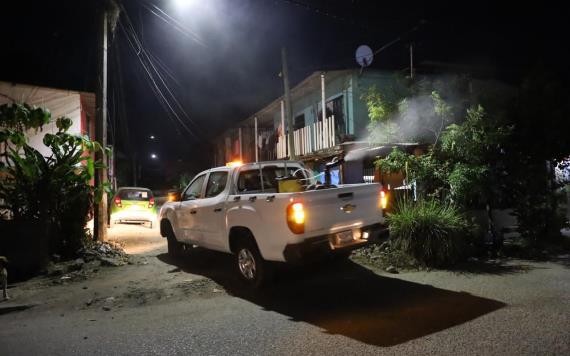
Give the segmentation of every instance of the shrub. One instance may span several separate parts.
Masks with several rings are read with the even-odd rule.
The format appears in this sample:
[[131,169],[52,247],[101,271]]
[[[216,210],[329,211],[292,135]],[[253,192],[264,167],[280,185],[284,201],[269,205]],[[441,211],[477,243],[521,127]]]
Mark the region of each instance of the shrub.
[[[10,236],[17,239],[20,234],[17,229],[28,224],[41,226],[42,238],[41,247],[49,250],[49,254],[56,254],[69,259],[81,248],[88,237],[85,227],[87,222],[92,216],[92,203],[107,190],[109,186],[93,187],[90,183],[94,175],[94,169],[101,166],[101,162],[95,162],[91,154],[102,149],[98,143],[85,137],[72,135],[67,132],[73,123],[70,119],[62,117],[56,120],[57,133],[44,135],[43,144],[52,150],[50,156],[45,157],[38,151],[27,144],[22,132],[17,130],[0,130],[0,144],[7,148],[2,154],[4,159],[0,167],[0,172],[5,176],[0,183],[0,197],[11,210],[12,228],[16,229]],[[35,109],[21,112],[43,117],[52,117],[47,110]],[[0,114],[7,112],[6,106],[0,106]]]
[[466,239],[468,224],[465,218],[454,205],[436,200],[427,200],[421,199],[416,202],[405,200],[399,201],[396,205],[395,212],[388,215],[388,219],[393,246],[407,254],[421,264],[427,266],[439,266],[452,264],[462,257],[467,247]]

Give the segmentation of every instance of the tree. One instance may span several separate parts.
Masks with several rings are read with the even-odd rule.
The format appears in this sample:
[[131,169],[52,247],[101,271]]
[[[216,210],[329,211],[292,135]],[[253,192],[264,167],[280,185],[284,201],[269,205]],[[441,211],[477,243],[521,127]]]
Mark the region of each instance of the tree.
[[511,158],[507,161],[510,180],[509,188],[515,213],[518,219],[520,233],[531,242],[536,243],[545,238],[559,235],[563,217],[556,212],[560,197],[555,193],[558,185],[554,178],[554,164],[570,155],[570,141],[567,136],[570,131],[570,103],[568,99],[568,82],[564,82],[557,76],[542,67],[537,67],[531,71],[521,83],[519,92],[509,111],[510,120],[514,123],[513,135],[510,145],[509,154]]
[[511,127],[504,125],[495,117],[490,116],[481,105],[475,105],[465,110],[464,117],[454,117],[455,108],[434,91],[431,95],[434,115],[437,119],[434,123],[434,141],[431,149],[427,154],[417,157],[396,149],[385,158],[376,162],[384,172],[409,172],[408,181],[417,180],[419,189],[425,195],[452,201],[466,208],[498,203],[501,197],[500,190],[504,169],[504,145],[511,132]]

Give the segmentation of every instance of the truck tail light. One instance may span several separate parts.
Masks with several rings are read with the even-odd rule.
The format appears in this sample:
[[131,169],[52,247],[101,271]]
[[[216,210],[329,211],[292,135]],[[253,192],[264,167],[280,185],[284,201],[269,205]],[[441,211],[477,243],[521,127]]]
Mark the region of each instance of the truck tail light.
[[389,195],[387,191],[382,188],[379,193],[379,206],[381,209],[385,209],[388,207],[388,203]]
[[114,202],[117,207],[121,208],[122,206],[121,198],[118,195],[116,198],[115,196]]
[[154,197],[151,197],[149,200],[148,208],[152,208],[154,206],[155,202]]
[[287,222],[289,227],[292,232],[296,234],[300,234],[304,233],[305,214],[304,207],[303,203],[299,202],[294,202],[289,204],[287,208]]

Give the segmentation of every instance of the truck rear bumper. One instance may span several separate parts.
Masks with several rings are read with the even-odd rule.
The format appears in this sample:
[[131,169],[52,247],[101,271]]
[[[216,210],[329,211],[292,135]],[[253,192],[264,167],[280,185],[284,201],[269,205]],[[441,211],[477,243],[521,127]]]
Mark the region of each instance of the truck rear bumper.
[[357,240],[342,247],[333,248],[331,244],[331,240],[336,234],[328,234],[309,238],[300,243],[286,245],[283,254],[286,262],[290,263],[299,264],[304,262],[308,262],[324,258],[328,256],[341,253],[345,253],[349,251],[363,247],[370,243],[374,243],[388,238],[388,226],[380,224],[376,224],[366,226],[361,228],[361,233],[368,232],[369,238],[365,240]]

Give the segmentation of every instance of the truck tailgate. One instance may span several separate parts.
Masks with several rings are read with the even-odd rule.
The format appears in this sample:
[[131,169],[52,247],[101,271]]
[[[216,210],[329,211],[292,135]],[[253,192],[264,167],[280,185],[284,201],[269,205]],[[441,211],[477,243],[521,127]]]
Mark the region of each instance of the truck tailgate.
[[378,223],[383,223],[384,219],[382,215],[382,210],[379,205],[379,193],[381,186],[380,184],[358,184],[354,185],[344,185],[337,188],[303,192],[301,195],[305,205],[306,216],[305,229],[305,233],[311,235],[315,235],[323,233],[333,233]]

